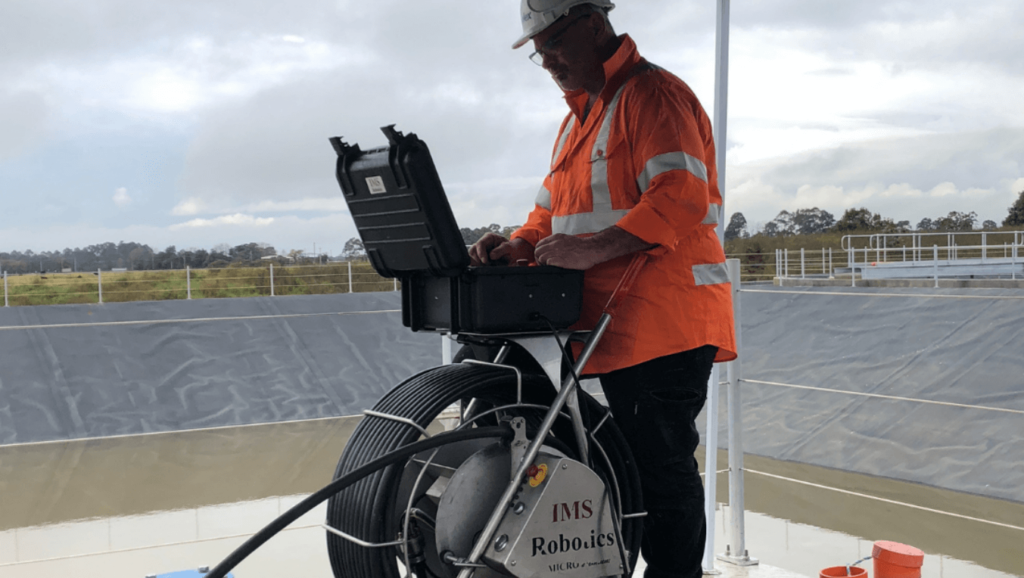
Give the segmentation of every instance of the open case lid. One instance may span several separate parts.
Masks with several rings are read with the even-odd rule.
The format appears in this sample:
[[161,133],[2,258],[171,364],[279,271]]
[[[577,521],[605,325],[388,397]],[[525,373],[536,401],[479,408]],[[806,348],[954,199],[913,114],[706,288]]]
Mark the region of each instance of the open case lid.
[[457,276],[469,266],[469,255],[453,215],[426,144],[414,134],[404,135],[392,126],[381,128],[388,141],[388,146],[362,151],[358,145],[349,145],[336,136],[330,140],[338,155],[336,175],[370,261],[375,270],[384,277],[406,277],[422,273],[448,277]]

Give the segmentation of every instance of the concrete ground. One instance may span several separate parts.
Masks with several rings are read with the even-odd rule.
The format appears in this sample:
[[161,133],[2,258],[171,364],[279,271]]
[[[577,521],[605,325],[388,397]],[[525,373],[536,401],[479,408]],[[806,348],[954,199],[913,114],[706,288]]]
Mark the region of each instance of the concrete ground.
[[[705,571],[705,576],[718,576],[722,578],[808,578],[806,576],[764,564],[760,564],[753,566],[743,567],[737,566],[716,560],[715,567],[715,573]],[[633,574],[634,577],[638,578],[642,577],[646,564],[641,557]]]

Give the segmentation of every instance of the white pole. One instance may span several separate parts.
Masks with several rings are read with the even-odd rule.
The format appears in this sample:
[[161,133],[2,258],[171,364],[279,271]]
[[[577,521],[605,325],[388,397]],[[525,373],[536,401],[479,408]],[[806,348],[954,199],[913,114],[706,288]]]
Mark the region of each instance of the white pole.
[[351,260],[349,261],[348,262],[348,275],[349,293],[353,293],[353,289],[352,268],[352,264]]
[[8,275],[6,271],[3,272],[4,282],[4,306],[9,308],[8,295]]
[[393,277],[394,287],[394,291],[396,291],[397,292],[399,290],[398,285],[398,281],[396,276],[394,279]]
[[[727,364],[728,394],[728,415],[730,535],[730,546],[726,552],[726,561],[745,566],[758,564],[757,560],[749,557],[745,541],[745,500],[744,477],[744,454],[742,432],[742,412],[740,383],[742,365],[738,358]],[[741,304],[740,261],[731,258],[727,263],[732,283],[733,307],[735,332],[736,352],[742,354],[741,326]]]
[[937,288],[939,287],[939,282],[938,278],[939,274],[939,269],[938,265],[939,253],[937,244],[933,244],[933,253],[934,261],[933,259],[934,282],[934,287]]
[[[713,127],[718,175],[718,189],[723,200],[717,231],[720,243],[724,247],[726,180],[727,127],[728,113],[729,34],[730,26],[730,0],[718,0],[717,10],[716,33],[715,103]],[[706,573],[715,574],[714,557],[716,490],[718,415],[719,370],[717,365],[713,367],[709,385],[709,402],[706,413],[708,429],[706,440],[705,492],[706,538],[703,567]]]
[[1016,280],[1017,251],[1018,246],[1015,242],[1012,248],[1012,261],[1011,274],[1012,280]]
[[730,0],[718,0],[717,10],[716,35],[715,103],[714,108],[713,130],[718,176],[718,188],[723,201],[717,230],[719,241],[724,248],[726,180],[726,174],[728,103],[730,10]]
[[801,267],[801,279],[805,279],[805,249],[801,247],[800,251]]
[[849,264],[851,272],[851,279],[852,287],[856,287],[855,264],[856,266],[856,248],[854,247],[851,238],[849,257]]
[[829,279],[834,279],[833,258],[833,252],[831,247],[829,247],[828,252],[828,275]]
[[705,496],[706,538],[704,553],[703,566],[705,574],[714,574],[718,573],[714,568],[715,552],[714,554],[715,516],[717,501],[716,491],[717,487],[718,422],[719,402],[719,365],[713,366],[708,385],[708,395],[705,409],[707,429],[705,439],[705,478],[704,482]]
[[98,269],[97,273],[98,279],[98,303],[103,305],[102,286],[102,270]]
[[270,263],[270,296],[275,296],[274,279],[274,270],[273,263]]
[[186,265],[186,270],[187,292],[187,299],[190,300],[192,299],[191,286],[190,271],[190,267]]
[[441,334],[442,344],[442,365],[450,365],[452,362],[452,344],[450,334],[444,333]]
[[987,233],[983,232],[982,235],[982,255],[981,257],[983,264],[987,257]]

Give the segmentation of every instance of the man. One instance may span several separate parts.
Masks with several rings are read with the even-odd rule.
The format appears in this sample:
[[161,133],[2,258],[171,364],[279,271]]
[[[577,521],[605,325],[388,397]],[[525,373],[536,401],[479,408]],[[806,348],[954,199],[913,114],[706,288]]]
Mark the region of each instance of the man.
[[530,58],[547,70],[564,93],[570,109],[556,140],[551,167],[526,224],[508,240],[490,233],[469,250],[474,264],[526,261],[586,271],[582,316],[576,328],[592,329],[635,252],[645,252],[650,257],[587,367],[586,374],[599,376],[614,417],[628,440],[638,464],[647,512],[642,551],[648,566],[646,578],[700,577],[705,528],[702,485],[693,454],[700,439],[693,421],[704,405],[712,363],[735,358],[731,295],[724,254],[715,231],[721,211],[711,123],[691,89],[675,76],[643,60],[629,35],[617,36],[606,15],[614,6],[609,0],[522,0],[523,34],[513,49],[532,40],[536,51]]

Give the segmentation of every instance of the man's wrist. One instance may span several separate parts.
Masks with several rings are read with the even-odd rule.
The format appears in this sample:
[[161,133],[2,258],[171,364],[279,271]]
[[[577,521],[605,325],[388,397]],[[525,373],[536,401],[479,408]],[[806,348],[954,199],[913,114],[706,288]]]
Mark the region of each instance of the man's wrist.
[[591,245],[591,249],[598,258],[603,262],[625,255],[655,248],[657,244],[651,244],[616,226],[613,226],[585,239]]

